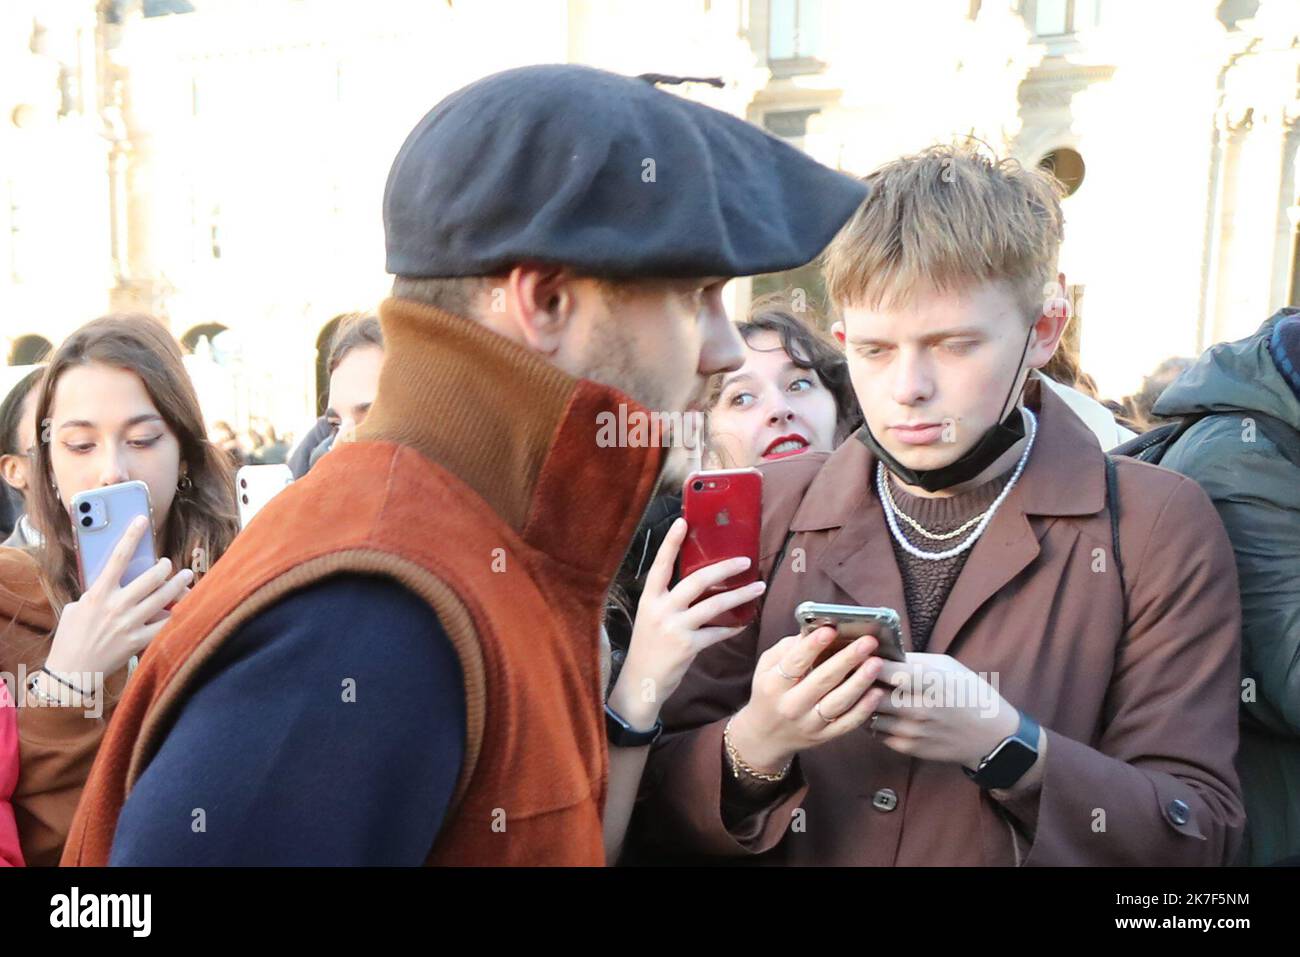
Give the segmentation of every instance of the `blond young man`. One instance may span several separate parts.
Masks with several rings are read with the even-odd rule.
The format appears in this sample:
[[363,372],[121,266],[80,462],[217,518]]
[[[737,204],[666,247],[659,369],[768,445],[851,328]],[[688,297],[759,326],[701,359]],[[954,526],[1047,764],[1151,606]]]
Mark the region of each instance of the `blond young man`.
[[[1055,184],[1043,174],[964,149],[937,147],[891,163],[866,178],[872,194],[826,252],[827,287],[844,318],[835,325],[867,425],[839,449],[765,465],[763,565],[770,585],[758,626],[703,653],[663,713],[667,733],[650,759],[635,835],[650,854],[761,855],[764,863],[895,865],[1109,864],[1218,865],[1232,858],[1244,821],[1235,771],[1240,612],[1231,547],[1208,499],[1193,481],[1129,459],[1108,460],[1079,418],[1029,374],[1049,361],[1068,320],[1042,293],[1055,274],[1063,223]],[[895,608],[902,618],[907,665],[882,660],[867,637],[813,668],[833,630],[792,636],[795,606],[805,600]]]

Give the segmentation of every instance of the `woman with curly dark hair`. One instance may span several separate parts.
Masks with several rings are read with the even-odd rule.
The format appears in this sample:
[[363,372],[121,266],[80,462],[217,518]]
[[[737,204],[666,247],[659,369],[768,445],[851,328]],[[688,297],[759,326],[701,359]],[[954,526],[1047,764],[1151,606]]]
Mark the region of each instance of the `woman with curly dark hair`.
[[862,420],[849,378],[844,354],[831,339],[820,332],[816,318],[805,310],[798,310],[789,296],[776,294],[754,301],[748,319],[735,324],[747,346],[745,364],[738,370],[713,378],[707,417],[707,461],[711,467],[745,467],[810,451],[831,451],[857,428]]

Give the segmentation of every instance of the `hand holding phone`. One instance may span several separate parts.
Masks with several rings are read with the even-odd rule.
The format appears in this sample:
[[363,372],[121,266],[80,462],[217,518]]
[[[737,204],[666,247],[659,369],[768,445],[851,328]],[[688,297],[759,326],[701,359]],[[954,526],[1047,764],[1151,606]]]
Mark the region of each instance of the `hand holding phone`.
[[807,635],[817,628],[828,626],[836,628],[836,636],[819,655],[813,664],[815,668],[859,638],[869,635],[877,640],[876,656],[905,664],[907,660],[901,641],[901,622],[898,613],[893,608],[843,605],[805,601],[796,608],[795,616],[802,635]]
[[164,626],[170,616],[165,609],[188,595],[194,576],[190,569],[184,568],[173,574],[170,559],[162,558],[125,584],[121,584],[135,555],[150,530],[148,517],[135,516],[111,551],[94,581],[78,598],[64,606],[45,664],[52,671],[73,674],[92,672],[104,677],[120,670],[133,655],[139,655]]
[[[749,558],[749,565],[731,576],[706,588],[697,600],[701,601],[748,586],[759,580],[759,542],[762,501],[762,475],[756,468],[729,470],[708,470],[693,472],[686,480],[683,493],[683,515],[687,524],[686,537],[679,556],[679,578],[683,580],[702,569],[733,558]],[[759,601],[755,598],[739,606],[720,611],[708,622],[708,626],[729,627],[748,625],[757,617]]]
[[[766,586],[761,580],[731,591],[715,592],[716,587],[745,570],[748,558],[733,558],[699,569],[669,588],[673,566],[687,533],[687,522],[679,517],[669,528],[647,575],[636,613],[627,657],[609,697],[609,706],[636,728],[649,728],[658,718],[662,703],[674,693],[696,656],[708,647],[741,633],[743,626],[721,627],[706,624],[711,620],[760,596]],[[643,695],[647,680],[656,693],[652,696]]]
[[152,511],[146,483],[136,480],[88,490],[75,495],[70,503],[83,593],[93,586],[105,569],[116,546],[124,536],[134,519],[145,519],[144,531],[120,576],[119,585],[128,584],[154,564],[156,557],[152,527]]
[[749,702],[730,720],[730,742],[744,761],[761,772],[778,773],[801,751],[821,745],[861,726],[889,693],[883,686],[871,687],[881,673],[885,660],[877,655],[877,639],[867,634],[814,668],[814,663],[837,636],[833,627],[821,626],[804,635],[788,635],[760,656],[753,675]]

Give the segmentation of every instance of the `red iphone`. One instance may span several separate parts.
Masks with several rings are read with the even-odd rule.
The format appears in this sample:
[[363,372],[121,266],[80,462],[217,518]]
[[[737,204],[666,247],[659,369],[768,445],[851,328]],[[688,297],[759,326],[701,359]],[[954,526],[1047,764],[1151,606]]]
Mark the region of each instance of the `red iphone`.
[[[685,481],[683,497],[683,515],[688,525],[687,535],[678,557],[679,580],[699,569],[727,559],[745,556],[752,560],[749,568],[705,592],[700,600],[759,580],[759,540],[762,499],[762,475],[756,468],[711,470],[694,472]],[[737,626],[750,624],[756,618],[759,602],[754,600],[723,613],[707,624],[714,626]]]

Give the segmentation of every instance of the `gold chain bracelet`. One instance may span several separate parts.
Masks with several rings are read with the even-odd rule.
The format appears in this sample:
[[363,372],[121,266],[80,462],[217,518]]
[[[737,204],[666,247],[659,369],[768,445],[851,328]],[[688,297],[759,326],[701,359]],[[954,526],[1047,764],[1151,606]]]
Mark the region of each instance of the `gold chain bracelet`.
[[741,758],[730,737],[730,730],[733,717],[724,727],[723,741],[726,754],[734,777],[738,780],[742,772],[750,777],[761,781],[775,783],[784,780],[791,770],[793,758],[776,774],[760,771],[747,763]]

